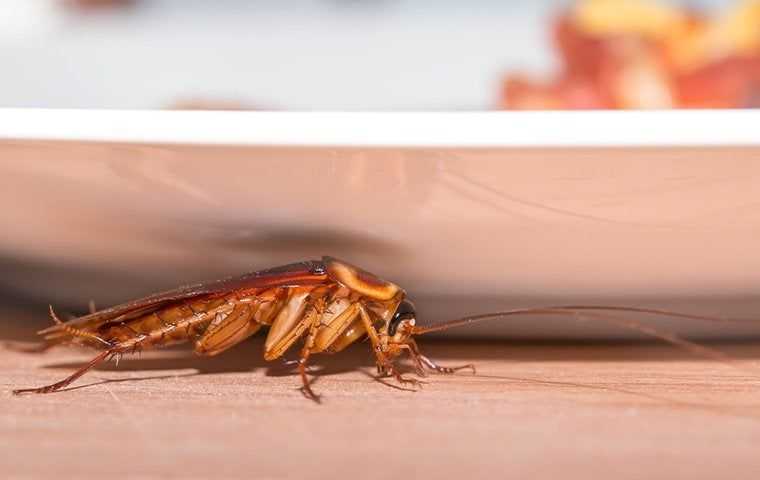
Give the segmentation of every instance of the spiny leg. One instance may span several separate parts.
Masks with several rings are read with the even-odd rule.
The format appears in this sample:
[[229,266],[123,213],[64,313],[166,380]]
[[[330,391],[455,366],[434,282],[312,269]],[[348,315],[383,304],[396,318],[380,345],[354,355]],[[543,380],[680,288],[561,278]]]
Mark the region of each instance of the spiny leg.
[[416,388],[422,388],[426,382],[413,378],[403,376],[392,362],[388,362],[387,364],[383,365],[383,370],[386,374],[391,376],[399,383],[403,385],[409,385]]
[[64,388],[76,380],[98,364],[112,355],[120,353],[119,349],[114,348],[112,349],[104,350],[87,364],[68,377],[58,382],[45,386],[36,388],[18,389],[12,392],[17,395],[28,393],[38,393],[38,394],[54,392]]
[[418,346],[414,340],[410,339],[408,344],[408,349],[415,363],[423,365],[431,370],[441,374],[452,374],[461,370],[471,370],[474,375],[476,372],[476,368],[472,363],[454,367],[447,367],[439,365],[432,360],[421,353]]
[[308,358],[315,350],[316,340],[324,311],[324,298],[330,291],[316,290],[311,292],[306,296],[296,297],[296,301],[303,302],[303,307],[290,312],[282,310],[272,323],[265,344],[264,359],[269,360],[280,358],[298,339],[305,338],[297,363],[303,386],[301,390],[307,398],[319,403],[320,397],[312,390],[308,376]]
[[314,344],[320,323],[320,315],[315,315],[313,320],[309,328],[309,331],[303,345],[298,362],[298,370],[303,383],[303,392],[308,398],[320,404],[320,396],[316,394],[311,388],[309,379],[307,373],[307,362]]
[[376,356],[378,371],[394,377],[396,381],[403,385],[408,385],[421,388],[424,382],[415,379],[404,377],[395,366],[392,360],[389,360],[382,348],[378,333],[373,325],[365,308],[361,305],[359,305],[360,316],[374,349]]
[[474,364],[467,364],[459,366],[453,367],[448,367],[439,365],[429,358],[423,355],[420,355],[420,359],[425,366],[431,370],[435,371],[441,374],[452,374],[458,371],[463,370],[471,370],[473,374],[476,374],[476,369]]
[[412,347],[406,344],[397,345],[397,348],[407,351],[407,352],[414,363],[415,371],[418,376],[425,377],[427,376],[427,372],[425,370],[425,366],[422,361],[419,354],[412,349]]

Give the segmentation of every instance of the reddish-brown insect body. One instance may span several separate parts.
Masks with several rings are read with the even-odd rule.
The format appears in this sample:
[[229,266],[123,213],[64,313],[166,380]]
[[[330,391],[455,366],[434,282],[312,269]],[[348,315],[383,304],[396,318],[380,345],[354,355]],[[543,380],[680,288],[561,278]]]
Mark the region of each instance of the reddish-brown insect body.
[[448,374],[463,369],[475,370],[471,364],[452,368],[439,366],[421,353],[412,336],[469,324],[477,321],[515,315],[564,315],[600,319],[659,338],[703,356],[725,361],[731,359],[709,348],[684,340],[673,334],[652,328],[632,320],[612,316],[617,312],[667,315],[695,320],[726,322],[731,320],[647,308],[585,305],[525,308],[472,316],[440,323],[425,328],[417,327],[415,310],[402,288],[350,264],[330,257],[319,260],[301,262],[215,282],[190,286],[154,295],[62,322],[51,312],[55,325],[41,331],[47,346],[74,343],[96,348],[101,352],[87,364],[63,380],[43,387],[15,390],[14,393],[50,393],[64,388],[102,361],[125,354],[176,343],[191,342],[197,354],[208,356],[219,354],[266,327],[268,331],[264,346],[264,358],[269,361],[279,358],[296,344],[301,344],[298,365],[305,395],[315,400],[319,399],[310,388],[306,370],[310,354],[339,352],[358,340],[368,337],[380,375],[390,375],[403,384],[420,384],[418,380],[402,377],[394,363],[403,352],[410,356],[419,375],[424,376],[427,370]]
[[15,393],[47,393],[62,389],[101,361],[111,357],[176,343],[192,342],[196,353],[202,355],[216,355],[251,336],[263,327],[269,327],[264,349],[265,360],[276,360],[302,339],[298,364],[306,395],[315,399],[305,372],[310,354],[338,352],[365,336],[370,340],[379,371],[393,376],[402,383],[419,383],[398,374],[393,361],[403,351],[410,352],[420,373],[427,367],[447,373],[454,370],[440,367],[421,355],[410,336],[415,322],[413,308],[401,288],[345,262],[325,256],[321,261],[305,261],[217,282],[186,287],[155,295],[90,314],[64,323],[51,312],[56,324],[40,332],[49,344],[76,343],[101,349],[101,353],[87,365],[62,381],[39,388],[16,390]]

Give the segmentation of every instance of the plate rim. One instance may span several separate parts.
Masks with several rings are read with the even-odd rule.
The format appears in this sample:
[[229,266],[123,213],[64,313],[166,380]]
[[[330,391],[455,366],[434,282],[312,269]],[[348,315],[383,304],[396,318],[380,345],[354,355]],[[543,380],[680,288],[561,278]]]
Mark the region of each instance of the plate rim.
[[0,108],[0,140],[40,140],[254,146],[357,147],[460,147],[464,148],[577,147],[693,147],[760,146],[756,125],[760,125],[760,110],[586,111],[421,112],[309,112],[136,110],[34,109]]

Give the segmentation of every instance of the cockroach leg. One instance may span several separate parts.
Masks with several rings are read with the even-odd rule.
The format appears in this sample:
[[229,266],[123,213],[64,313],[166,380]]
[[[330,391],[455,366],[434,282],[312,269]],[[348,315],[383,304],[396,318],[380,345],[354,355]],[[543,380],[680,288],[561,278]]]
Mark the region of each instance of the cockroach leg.
[[[301,360],[299,359],[290,359],[282,358],[281,361],[281,365],[284,367],[289,368],[296,367],[296,369],[301,362]],[[312,374],[313,370],[312,366],[307,364],[305,367],[305,371]]]
[[29,393],[34,393],[39,394],[55,392],[64,388],[76,380],[98,364],[112,355],[120,353],[120,349],[112,348],[114,349],[104,350],[87,364],[68,377],[60,381],[43,387],[22,389],[13,390],[13,394],[17,395]]
[[317,332],[320,325],[320,316],[316,315],[312,322],[300,353],[300,357],[298,361],[298,370],[303,383],[302,390],[305,396],[317,403],[321,403],[321,397],[314,392],[311,388],[309,379],[307,373],[308,368],[307,363],[312,349],[314,345]]
[[379,336],[364,306],[360,304],[359,309],[361,319],[375,351],[377,364],[380,375],[389,375],[395,378],[397,382],[403,385],[409,385],[421,388],[424,382],[418,380],[405,377],[398,371],[392,361],[389,360],[385,354],[385,350],[381,344]]
[[453,367],[449,367],[441,366],[437,364],[433,361],[424,355],[420,355],[420,359],[426,367],[441,374],[452,374],[458,371],[463,370],[471,370],[473,374],[476,374],[476,369],[473,364],[469,364]]
[[376,352],[380,355],[382,355],[383,362],[380,363],[385,363],[385,357],[382,353],[382,349],[380,347],[380,339],[376,329],[373,324],[365,307],[360,303],[356,303],[363,325],[367,333],[367,335]]
[[[115,366],[118,367],[120,361],[124,354],[124,352],[118,351],[120,352],[115,352],[110,355],[107,360],[108,361],[114,361]],[[132,352],[135,353],[137,352]]]
[[411,345],[405,344],[399,344],[397,348],[404,350],[408,352],[410,357],[414,363],[415,371],[419,376],[423,377],[427,376],[421,356],[418,351],[415,351]]
[[281,364],[286,367],[293,367],[297,366],[300,362],[300,360],[290,359],[286,359],[288,358],[281,357]]
[[306,362],[309,355],[307,351],[304,356],[300,361],[299,359],[298,370],[300,375],[303,383],[302,389],[305,396],[310,399],[317,403],[321,403],[321,396],[316,394],[311,388],[309,379],[307,373],[307,366]]
[[376,363],[379,375],[392,375],[393,367],[392,362],[388,360],[388,359],[385,353],[387,346],[386,344],[385,349],[381,343],[380,338],[366,310],[362,304],[356,303],[357,307],[359,311],[360,317],[376,356]]
[[412,378],[404,377],[391,362],[384,366],[386,373],[394,378],[399,384],[411,386],[415,388],[422,388],[426,382]]
[[473,364],[469,364],[453,367],[446,367],[438,365],[432,360],[421,353],[418,346],[414,340],[410,339],[408,345],[410,353],[415,360],[429,369],[441,374],[452,374],[461,370],[471,370],[473,374],[476,374],[476,369]]

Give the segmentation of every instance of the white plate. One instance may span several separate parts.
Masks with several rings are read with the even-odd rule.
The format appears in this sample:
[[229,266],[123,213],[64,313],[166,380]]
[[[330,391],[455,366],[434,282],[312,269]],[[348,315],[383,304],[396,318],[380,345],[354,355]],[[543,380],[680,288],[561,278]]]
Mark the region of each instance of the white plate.
[[[0,256],[3,288],[38,300],[82,304],[92,297],[103,305],[176,284],[234,274],[325,254],[341,257],[402,285],[416,299],[423,317],[439,319],[506,306],[588,301],[642,305],[676,304],[688,311],[751,315],[760,294],[760,111],[462,113],[317,113],[0,110]],[[608,335],[617,329],[532,318],[529,322],[491,322],[477,331],[515,335]],[[678,326],[693,333],[716,334],[727,330],[688,323]]]

